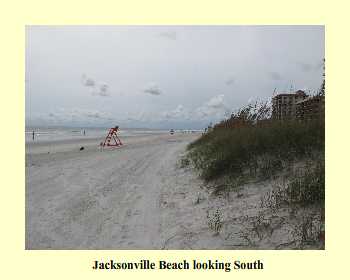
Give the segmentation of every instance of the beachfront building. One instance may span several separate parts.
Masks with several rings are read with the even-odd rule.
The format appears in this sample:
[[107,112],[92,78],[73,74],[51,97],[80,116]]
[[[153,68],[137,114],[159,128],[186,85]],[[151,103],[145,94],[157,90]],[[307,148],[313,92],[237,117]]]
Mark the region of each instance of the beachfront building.
[[296,103],[296,118],[300,120],[307,120],[320,119],[324,118],[325,106],[325,100],[324,96],[317,95],[315,96],[311,96],[297,102]]
[[281,120],[294,119],[296,118],[296,104],[301,101],[307,98],[308,97],[306,93],[301,90],[299,90],[294,93],[290,93],[280,94],[277,95],[272,98],[272,118],[275,119]]

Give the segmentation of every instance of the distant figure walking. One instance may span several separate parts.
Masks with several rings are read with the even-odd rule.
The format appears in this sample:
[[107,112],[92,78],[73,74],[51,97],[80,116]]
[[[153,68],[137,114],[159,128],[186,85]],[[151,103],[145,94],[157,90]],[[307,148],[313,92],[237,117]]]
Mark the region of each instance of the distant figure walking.
[[85,129],[83,132],[84,136],[86,135]]
[[35,132],[33,130],[32,134],[32,138],[34,142],[35,135]]

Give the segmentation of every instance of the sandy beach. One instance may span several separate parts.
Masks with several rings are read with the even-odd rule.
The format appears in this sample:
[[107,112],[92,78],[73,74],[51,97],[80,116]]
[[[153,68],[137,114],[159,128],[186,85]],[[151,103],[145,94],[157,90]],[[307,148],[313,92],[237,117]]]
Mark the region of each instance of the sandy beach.
[[[27,143],[26,148],[26,249],[289,249],[297,247],[293,231],[299,219],[293,218],[294,214],[302,218],[304,212],[294,213],[285,208],[277,211],[261,205],[261,198],[275,185],[268,181],[247,184],[238,191],[215,193],[213,187],[203,182],[192,167],[180,168],[180,161],[187,144],[199,137],[199,133],[187,134],[178,133],[174,135],[163,134],[123,138],[124,146],[120,148],[100,150],[98,144],[101,139],[73,140],[66,140],[50,142]],[[220,233],[216,235],[212,225],[217,210],[219,214]],[[84,145],[84,151],[78,150]]]
[[[180,134],[178,135],[155,135],[135,137],[127,137],[123,138],[124,146],[119,148],[100,150],[98,139],[56,141],[52,142],[30,143],[26,144],[26,249],[154,249],[161,248],[166,234],[163,229],[168,218],[162,216],[161,208],[164,203],[164,197],[176,182],[177,162],[186,145],[196,138],[199,134]],[[84,145],[84,151],[78,150]]]

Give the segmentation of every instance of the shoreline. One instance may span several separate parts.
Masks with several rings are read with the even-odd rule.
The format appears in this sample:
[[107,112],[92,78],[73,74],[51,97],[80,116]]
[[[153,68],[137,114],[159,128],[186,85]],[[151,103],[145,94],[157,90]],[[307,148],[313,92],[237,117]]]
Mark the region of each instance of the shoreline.
[[[34,154],[52,152],[74,151],[78,150],[82,146],[91,150],[95,147],[96,149],[100,150],[100,143],[105,140],[105,136],[101,137],[90,137],[92,138],[84,137],[80,138],[60,139],[54,140],[30,141],[25,143],[25,151],[26,155],[30,154]],[[152,134],[148,135],[140,135],[119,136],[123,144],[123,146],[137,143],[146,141],[150,139],[162,139],[162,137],[168,137],[168,134]],[[106,147],[103,149],[114,149]]]

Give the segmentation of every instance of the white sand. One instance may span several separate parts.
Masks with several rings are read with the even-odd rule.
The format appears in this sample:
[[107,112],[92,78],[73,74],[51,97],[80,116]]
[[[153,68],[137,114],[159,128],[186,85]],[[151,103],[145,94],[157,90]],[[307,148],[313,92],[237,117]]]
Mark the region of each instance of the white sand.
[[[292,224],[285,221],[290,221],[291,213],[282,209],[277,213],[261,208],[260,201],[261,195],[272,187],[268,184],[246,186],[241,192],[231,192],[229,197],[210,195],[211,191],[190,168],[179,168],[178,162],[188,143],[197,138],[198,134],[181,134],[177,135],[159,135],[123,138],[124,147],[112,150],[100,151],[98,145],[100,140],[94,139],[27,144],[26,149],[26,249],[33,249],[259,249],[293,248]],[[220,210],[222,227],[218,236],[209,228],[207,215],[211,216],[216,209]],[[259,223],[256,219],[264,212],[264,219]],[[254,230],[254,223],[258,229],[258,235]],[[86,148],[82,151],[78,151],[81,146]]]
[[[177,178],[169,178],[169,171],[175,167],[179,152],[184,151],[186,145],[199,134],[180,134],[178,135],[158,135],[122,138],[125,146],[111,150],[107,149],[101,152],[99,146],[100,140],[96,139],[33,143],[26,144],[26,249],[43,249],[47,248],[64,249],[108,249],[129,248],[148,249],[162,247],[161,233],[162,229],[160,205],[159,200],[168,185],[168,181],[173,181]],[[85,148],[82,152],[78,150],[81,146]]]

